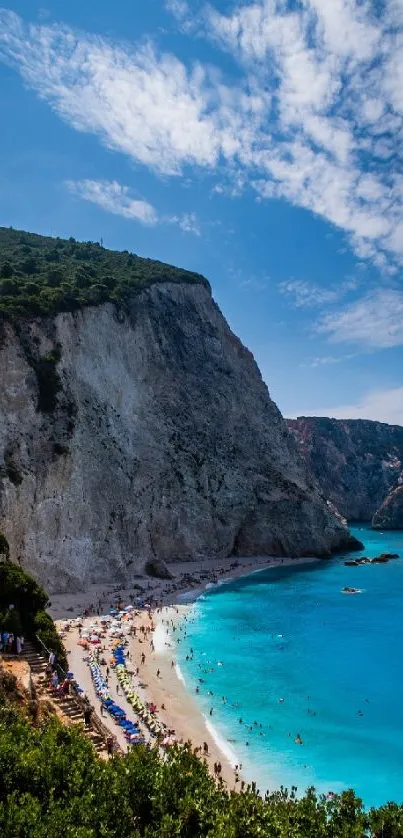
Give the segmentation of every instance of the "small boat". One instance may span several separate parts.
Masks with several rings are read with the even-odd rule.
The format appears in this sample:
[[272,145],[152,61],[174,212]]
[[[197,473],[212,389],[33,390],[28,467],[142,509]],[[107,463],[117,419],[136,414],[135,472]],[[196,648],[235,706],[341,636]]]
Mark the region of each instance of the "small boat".
[[361,590],[356,588],[348,587],[347,586],[341,589],[341,593],[346,594],[356,594],[361,593]]

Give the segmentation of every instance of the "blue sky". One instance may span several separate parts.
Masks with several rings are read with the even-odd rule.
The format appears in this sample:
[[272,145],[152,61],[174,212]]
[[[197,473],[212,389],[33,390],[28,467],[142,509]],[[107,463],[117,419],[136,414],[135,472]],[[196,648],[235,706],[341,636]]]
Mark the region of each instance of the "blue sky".
[[162,0],[118,0],[114,3],[53,0],[42,5],[20,0],[0,10],[0,224],[48,234],[103,241],[106,247],[127,249],[201,272],[210,279],[214,296],[233,329],[254,354],[271,393],[285,415],[316,414],[400,422],[403,411],[403,287],[403,178],[401,164],[403,101],[403,6],[400,0],[259,0],[255,2]]

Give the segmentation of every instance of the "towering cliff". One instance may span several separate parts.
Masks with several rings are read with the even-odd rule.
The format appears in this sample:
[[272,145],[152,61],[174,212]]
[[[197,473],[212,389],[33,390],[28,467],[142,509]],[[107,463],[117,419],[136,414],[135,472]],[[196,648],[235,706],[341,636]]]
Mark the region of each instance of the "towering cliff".
[[325,497],[331,501],[345,518],[352,520],[370,521],[388,494],[396,485],[403,466],[403,427],[390,425],[368,420],[339,420],[327,418],[307,417],[300,417],[294,420],[287,419],[287,424],[295,439],[300,451],[316,478]]
[[244,554],[321,555],[352,543],[350,535],[322,499],[276,406],[272,401],[251,354],[232,333],[212,297],[207,281],[194,276],[191,282],[175,277],[175,281],[149,282],[120,301],[88,305],[49,316],[2,317],[0,347],[0,527],[10,543],[11,555],[53,591],[79,588],[91,581],[127,580],[142,568],[151,556],[169,560]]

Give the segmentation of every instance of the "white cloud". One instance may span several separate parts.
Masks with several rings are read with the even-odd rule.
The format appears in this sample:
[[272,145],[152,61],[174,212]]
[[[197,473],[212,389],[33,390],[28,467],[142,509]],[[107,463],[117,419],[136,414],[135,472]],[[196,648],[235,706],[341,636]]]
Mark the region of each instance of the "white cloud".
[[300,411],[293,416],[326,416],[338,419],[367,419],[374,420],[391,424],[403,425],[403,387],[398,387],[371,391],[354,403],[334,407],[318,408],[314,410]]
[[280,292],[290,298],[296,308],[306,308],[317,307],[335,303],[345,296],[349,291],[354,290],[357,286],[356,280],[352,277],[341,282],[335,287],[327,287],[319,286],[305,280],[296,280],[292,279],[281,282],[278,286]]
[[167,11],[174,15],[179,20],[186,17],[189,13],[189,8],[188,3],[184,0],[166,0],[165,5]]
[[70,192],[81,199],[98,205],[104,210],[128,219],[136,220],[146,225],[153,226],[157,224],[176,224],[184,232],[201,236],[201,228],[200,223],[195,213],[185,213],[179,216],[165,216],[159,215],[156,209],[147,201],[131,197],[131,192],[130,188],[116,181],[94,180],[87,179],[79,181],[68,180],[64,183]]
[[393,288],[376,290],[348,305],[342,310],[324,315],[316,325],[316,331],[327,336],[331,343],[349,343],[377,349],[394,347],[403,345],[403,292]]
[[288,280],[280,283],[278,287],[281,293],[292,298],[295,306],[298,308],[320,306],[324,304],[336,301],[338,299],[338,295],[336,291],[320,287],[303,280]]
[[186,0],[166,0],[166,7],[175,15],[188,35],[196,28],[239,61],[239,71],[229,81],[214,66],[185,62],[173,54],[162,53],[152,44],[120,44],[61,25],[25,25],[15,13],[0,9],[0,58],[17,68],[25,82],[76,130],[94,133],[106,145],[156,172],[174,177],[189,167],[199,167],[217,176],[214,188],[235,196],[251,186],[260,200],[284,199],[323,218],[345,231],[355,251],[385,272],[403,264],[403,190],[399,173],[403,132],[403,17],[400,0],[389,0],[382,14],[378,14],[371,0],[303,0],[299,4],[286,0],[258,0],[236,4],[226,15],[207,5],[200,17]]
[[319,356],[313,359],[309,363],[303,363],[299,366],[303,367],[316,368],[324,366],[333,365],[346,362],[356,357],[356,353],[347,354],[338,356]]
[[201,232],[199,223],[195,213],[185,213],[179,218],[178,223],[180,228],[185,232],[189,232],[199,236],[201,235]]
[[96,133],[108,147],[122,152],[142,163],[167,174],[177,174],[183,164],[215,165],[219,152],[220,142],[210,110],[210,92],[203,69],[198,65],[190,73],[174,55],[158,55],[150,44],[136,49],[111,44],[100,37],[78,34],[65,26],[24,26],[16,14],[2,10],[0,14],[0,55],[18,67],[24,80],[66,120],[77,130]]
[[389,35],[389,26],[403,27],[403,14],[397,15],[400,0],[391,0],[389,14],[376,17],[371,0],[304,0],[300,7],[275,0],[256,0],[236,7],[232,13],[222,14],[210,6],[206,14],[207,28],[219,44],[238,58],[249,78],[258,74],[261,83],[274,89],[274,127],[272,111],[269,122],[275,133],[276,144],[265,143],[265,150],[258,149],[258,165],[261,175],[253,183],[260,196],[270,198],[275,195],[317,213],[347,232],[353,247],[384,269],[386,265],[385,251],[399,262],[403,249],[396,228],[402,215],[402,201],[392,204],[396,181],[396,169],[386,170],[376,165],[377,158],[385,160],[400,152],[399,133],[402,129],[403,97],[403,33]]
[[70,192],[82,199],[99,205],[103,209],[117,215],[130,219],[135,219],[147,225],[155,225],[159,219],[156,211],[153,206],[146,201],[131,198],[129,187],[122,185],[115,181],[97,181],[86,179],[81,181],[66,181],[66,185]]

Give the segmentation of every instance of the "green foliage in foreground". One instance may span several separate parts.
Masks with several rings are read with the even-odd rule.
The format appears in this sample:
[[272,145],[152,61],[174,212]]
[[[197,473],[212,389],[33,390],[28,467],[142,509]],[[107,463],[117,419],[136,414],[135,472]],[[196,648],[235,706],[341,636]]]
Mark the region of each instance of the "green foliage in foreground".
[[30,639],[38,635],[46,647],[56,653],[58,661],[64,669],[67,665],[66,654],[51,617],[44,610],[48,602],[48,596],[32,577],[19,566],[7,561],[0,564],[0,631],[9,631],[16,635],[21,633]]
[[72,311],[87,305],[95,305],[108,301],[124,303],[137,291],[152,283],[167,281],[209,284],[201,275],[180,269],[160,262],[139,257],[127,251],[117,252],[105,249],[96,242],[77,242],[73,239],[66,240],[41,236],[0,226],[0,314],[16,318],[52,314],[62,311]]
[[251,787],[241,793],[227,793],[210,777],[204,764],[187,749],[173,748],[164,763],[155,752],[139,746],[125,757],[115,757],[108,762],[99,759],[84,736],[74,728],[63,728],[55,718],[35,728],[0,695],[0,834],[4,838],[156,838],[289,838],[400,838],[403,834],[403,807],[392,804],[366,814],[353,792],[348,791],[330,801],[316,795],[311,788],[300,801],[283,789],[262,799]]

